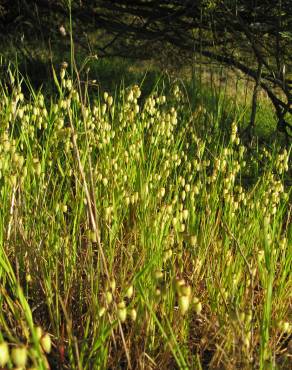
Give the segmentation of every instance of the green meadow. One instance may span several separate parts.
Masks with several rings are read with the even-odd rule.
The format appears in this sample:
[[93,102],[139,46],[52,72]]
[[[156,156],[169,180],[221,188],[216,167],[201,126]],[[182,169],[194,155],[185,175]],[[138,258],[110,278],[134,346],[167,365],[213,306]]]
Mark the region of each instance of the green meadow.
[[291,300],[292,296],[291,147],[275,134],[276,118],[264,96],[259,102],[255,138],[250,142],[240,134],[248,121],[251,109],[244,98],[244,89],[238,85],[238,91],[191,78],[174,79],[168,76],[158,77],[158,73],[124,72],[113,72],[110,62],[95,60],[102,82],[82,79],[72,66],[52,69],[51,88],[36,88],[11,65],[0,90],[0,369],[288,369],[291,364],[292,348]]

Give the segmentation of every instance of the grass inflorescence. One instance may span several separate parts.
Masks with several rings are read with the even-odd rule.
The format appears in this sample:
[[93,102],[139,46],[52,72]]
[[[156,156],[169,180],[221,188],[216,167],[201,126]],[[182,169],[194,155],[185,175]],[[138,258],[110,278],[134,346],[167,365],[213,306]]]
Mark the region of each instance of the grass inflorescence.
[[0,310],[0,367],[93,369],[120,368],[241,368],[286,366],[291,358],[291,263],[291,210],[289,184],[289,168],[290,148],[274,146],[245,146],[239,136],[240,115],[234,117],[228,131],[213,130],[214,118],[202,103],[192,107],[183,89],[178,84],[166,92],[158,86],[151,94],[142,97],[140,87],[136,85],[121,89],[113,96],[106,91],[90,100],[71,79],[64,67],[55,79],[59,93],[49,99],[39,91],[31,90],[30,96],[24,96],[21,82],[10,72],[10,89],[1,86],[0,111],[0,277],[1,281]]

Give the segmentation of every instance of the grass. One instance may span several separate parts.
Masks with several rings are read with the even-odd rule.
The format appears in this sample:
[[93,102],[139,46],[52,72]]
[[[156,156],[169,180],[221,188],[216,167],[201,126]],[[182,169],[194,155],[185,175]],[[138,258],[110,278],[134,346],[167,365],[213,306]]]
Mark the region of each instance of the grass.
[[[1,200],[0,221],[0,366],[9,368],[66,369],[161,369],[168,368],[191,369],[214,368],[288,368],[291,357],[291,244],[292,240],[289,165],[291,149],[276,144],[245,146],[237,133],[244,116],[244,109],[232,110],[220,92],[215,102],[205,94],[193,100],[182,85],[159,82],[153,91],[144,94],[138,85],[122,87],[114,92],[97,92],[94,99],[89,98],[86,89],[71,80],[65,69],[54,76],[57,93],[48,97],[30,87],[23,93],[25,82],[20,81],[17,74],[10,73],[10,90],[2,85],[0,104],[0,194]],[[24,362],[23,351],[28,357]]]

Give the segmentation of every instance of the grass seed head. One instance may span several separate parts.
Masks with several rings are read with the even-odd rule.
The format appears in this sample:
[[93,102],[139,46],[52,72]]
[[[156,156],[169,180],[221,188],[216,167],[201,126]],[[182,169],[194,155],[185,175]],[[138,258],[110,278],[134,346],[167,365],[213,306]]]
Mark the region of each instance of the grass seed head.
[[108,96],[107,101],[108,106],[111,107],[113,103],[113,97],[112,96]]
[[36,336],[38,340],[40,340],[43,334],[43,331],[41,327],[39,326],[38,325],[35,329]]
[[194,311],[197,313],[195,314],[200,314],[202,310],[202,305],[201,303],[197,297],[194,297],[193,301],[194,307]]
[[132,298],[134,290],[133,286],[132,285],[128,287],[126,291],[125,296],[130,299]]
[[197,243],[197,237],[194,235],[193,234],[190,238],[190,243],[192,247],[196,247]]
[[164,279],[163,278],[163,272],[160,270],[155,270],[154,273],[154,278],[159,281],[160,280]]
[[137,312],[135,308],[134,308],[130,310],[130,316],[132,320],[132,321],[136,321],[137,317]]
[[111,288],[112,292],[114,292],[116,288],[116,283],[115,279],[112,279],[109,284],[110,288]]
[[25,367],[25,366],[27,362],[27,348],[24,346],[20,346],[12,349],[11,353],[11,357],[13,362],[16,366],[21,368]]
[[50,335],[47,333],[45,333],[41,338],[40,342],[43,349],[45,353],[49,354],[51,351],[52,344],[51,341]]
[[113,299],[113,296],[111,292],[109,291],[108,290],[105,294],[105,298],[108,305],[112,303]]
[[0,343],[0,367],[4,367],[7,363],[9,360],[9,348],[7,343],[3,341],[3,342]]
[[106,308],[105,307],[101,307],[98,312],[98,315],[100,318],[103,317],[106,311]]
[[127,315],[127,311],[126,306],[124,301],[120,301],[122,302],[118,303],[117,308],[118,308],[117,313],[118,318],[121,322],[125,322],[126,320]]
[[289,334],[290,333],[292,329],[292,325],[288,322],[282,321],[282,320],[278,322],[277,326],[281,331],[281,332]]
[[180,287],[179,292],[182,295],[190,297],[191,295],[192,290],[190,285],[184,285]]
[[185,315],[189,308],[190,304],[190,298],[189,296],[181,295],[178,299],[179,307],[182,314],[183,315]]

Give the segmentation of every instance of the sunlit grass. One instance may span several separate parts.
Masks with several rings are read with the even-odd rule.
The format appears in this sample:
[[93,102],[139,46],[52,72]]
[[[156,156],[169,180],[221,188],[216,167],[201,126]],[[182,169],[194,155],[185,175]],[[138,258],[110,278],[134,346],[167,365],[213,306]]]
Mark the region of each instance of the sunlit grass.
[[[288,363],[291,357],[287,349],[291,335],[291,318],[288,313],[291,300],[291,211],[288,175],[290,148],[244,147],[238,135],[241,115],[233,116],[228,131],[220,132],[220,120],[201,103],[192,107],[183,87],[176,85],[165,91],[158,86],[149,96],[141,98],[141,90],[137,85],[122,89],[113,96],[105,92],[90,103],[63,69],[60,77],[54,77],[60,95],[45,99],[41,92],[31,90],[31,96],[24,96],[21,85],[11,72],[10,78],[11,92],[2,85],[0,104],[0,194],[1,198],[0,249],[1,306],[0,315],[0,366],[10,368],[15,365],[47,369],[47,360],[52,368],[89,369],[124,368],[227,368],[276,367]],[[15,351],[21,357],[22,363],[17,363]],[[218,115],[224,107],[218,106]]]

